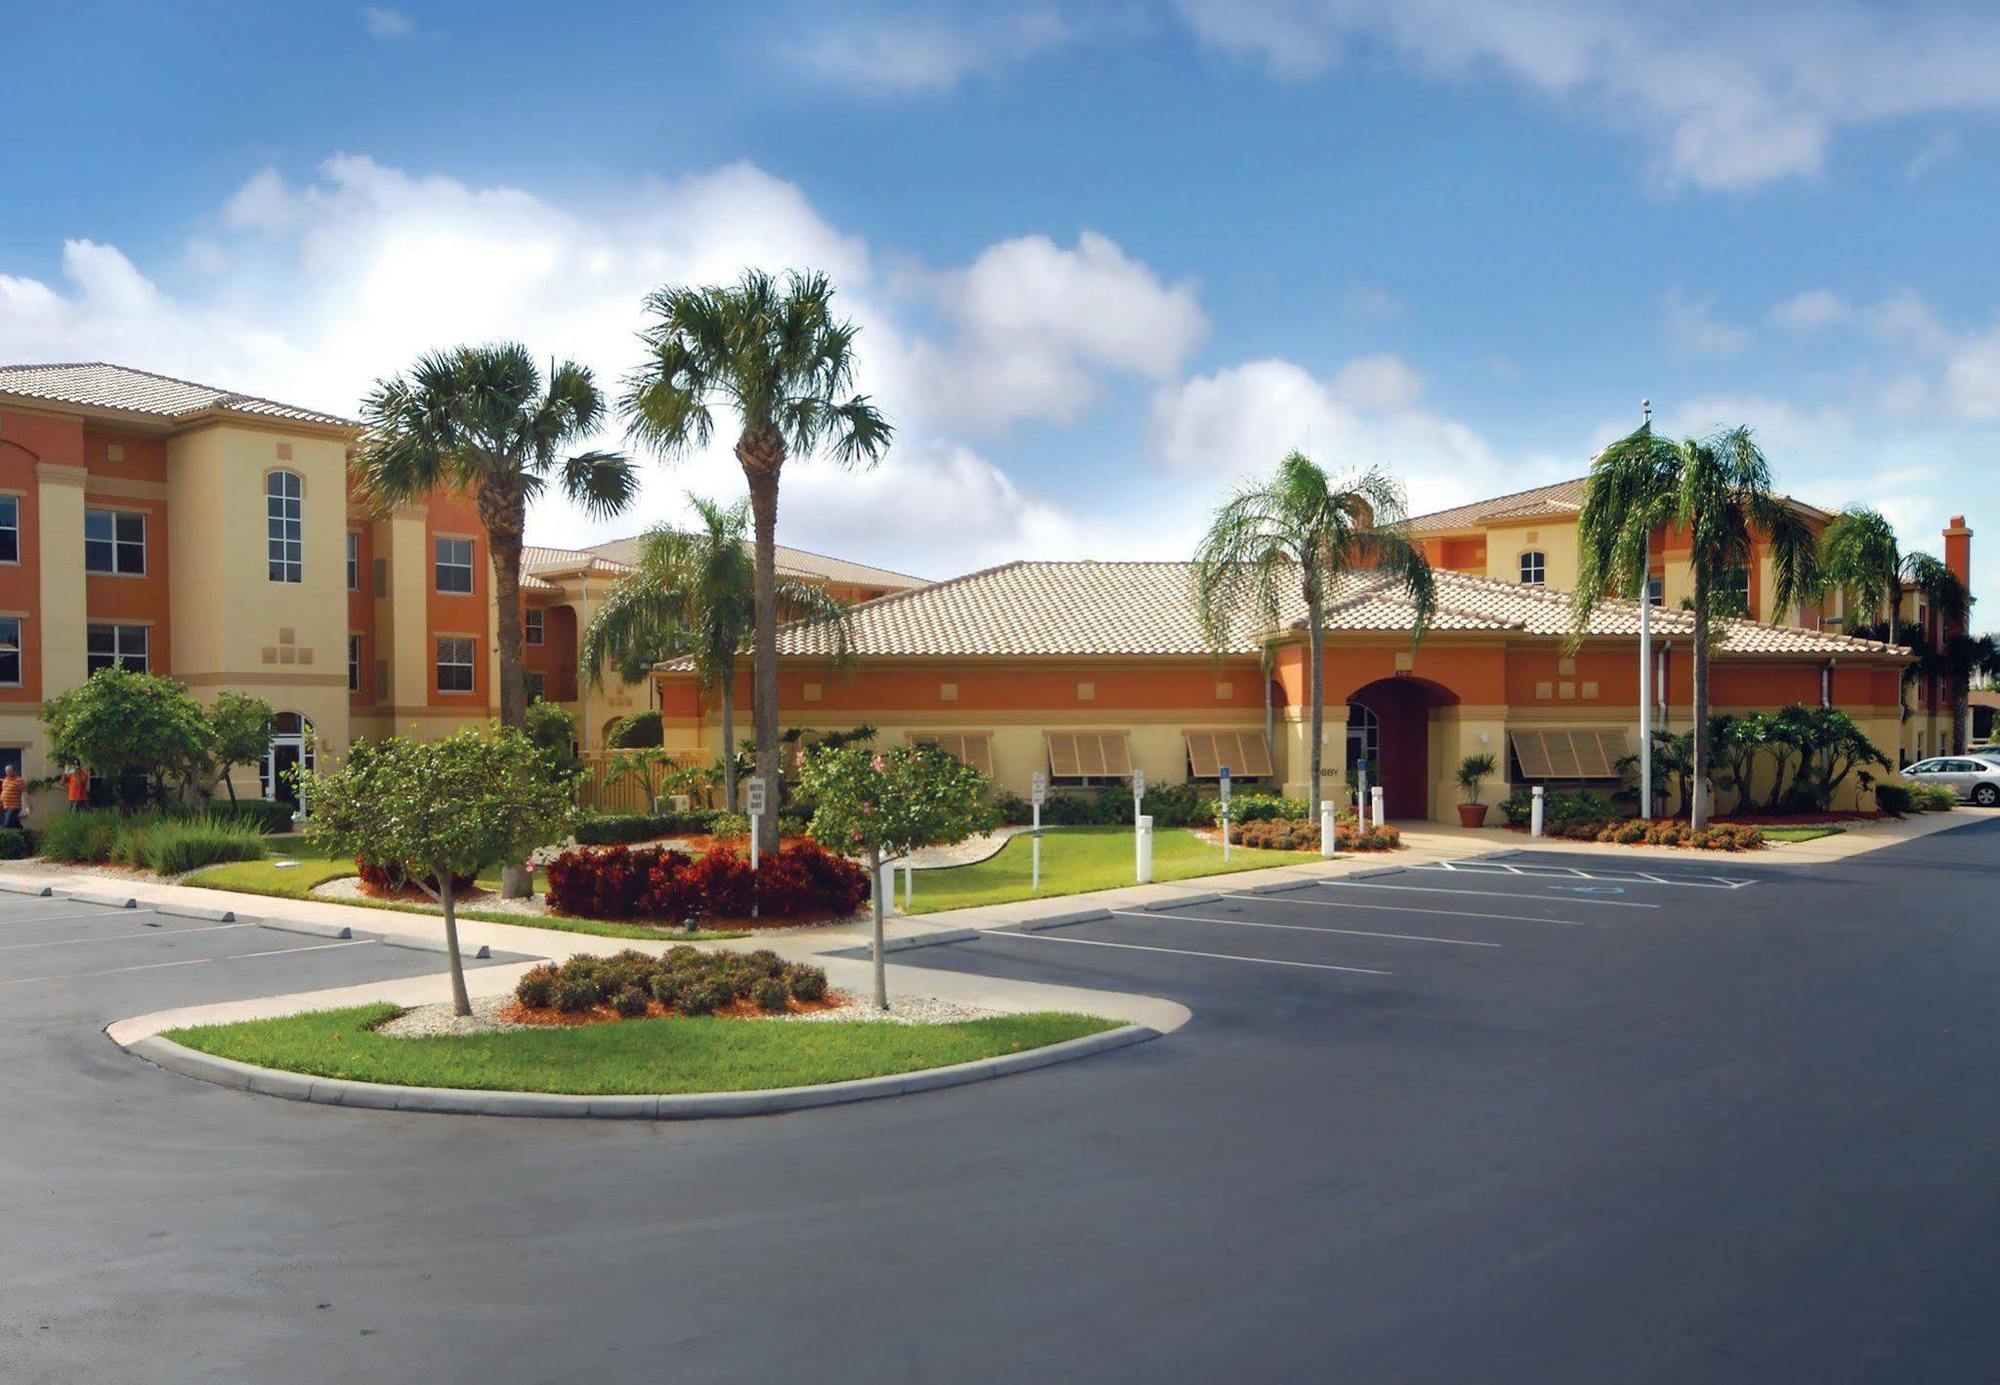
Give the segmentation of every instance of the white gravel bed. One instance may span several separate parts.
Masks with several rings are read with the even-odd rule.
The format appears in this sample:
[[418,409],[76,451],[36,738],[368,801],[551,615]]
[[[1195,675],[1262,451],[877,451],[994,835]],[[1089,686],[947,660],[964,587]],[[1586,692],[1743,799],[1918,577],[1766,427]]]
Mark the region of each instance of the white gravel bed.
[[801,1023],[864,1020],[904,1024],[947,1024],[992,1017],[1002,1012],[931,997],[890,995],[890,1010],[885,1013],[873,1008],[871,996],[852,992],[834,992],[846,997],[849,1003],[836,1008],[772,1017],[779,1021]]
[[401,1015],[380,1025],[375,1032],[392,1037],[430,1037],[473,1034],[525,1028],[529,1026],[506,1023],[499,1018],[500,1014],[513,1000],[512,993],[472,999],[470,1016],[457,1016],[449,1001],[413,1007]]
[[[334,902],[366,901],[392,904],[396,907],[442,915],[442,906],[426,898],[401,898],[383,900],[366,892],[358,876],[347,876],[325,882],[311,890],[311,897]],[[535,895],[508,899],[495,892],[483,892],[474,896],[457,900],[456,908],[539,917],[546,915],[543,895]]]

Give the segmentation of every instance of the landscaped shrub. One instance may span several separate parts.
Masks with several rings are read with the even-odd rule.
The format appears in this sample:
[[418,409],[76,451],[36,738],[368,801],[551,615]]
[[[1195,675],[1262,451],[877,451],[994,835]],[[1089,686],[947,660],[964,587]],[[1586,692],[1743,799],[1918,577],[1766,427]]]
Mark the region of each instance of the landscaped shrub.
[[26,829],[0,829],[0,859],[21,859],[33,856],[36,851],[36,843],[34,835]]
[[[365,892],[372,894],[392,895],[419,888],[399,866],[379,866],[363,858],[356,857],[357,872]],[[453,877],[452,888],[455,897],[470,891],[476,883],[475,877],[467,875]],[[437,888],[437,882],[433,876],[427,879],[432,888]]]
[[[1230,814],[1232,822],[1244,824],[1255,822],[1277,820],[1306,820],[1309,815],[1309,805],[1305,800],[1266,794],[1232,795]],[[1210,821],[1219,823],[1221,815],[1220,798],[1214,800]]]
[[550,1008],[573,1015],[608,1008],[620,1018],[637,1018],[650,1013],[649,999],[680,1015],[704,1015],[731,1009],[746,1001],[765,1013],[785,1011],[793,1000],[808,1004],[823,1003],[829,992],[824,969],[804,964],[789,964],[769,949],[750,953],[706,952],[683,945],[655,959],[630,948],[609,958],[578,953],[559,965],[541,964],[524,974],[515,987],[515,1000],[528,1009]]
[[735,988],[725,976],[691,977],[682,991],[678,1007],[681,1014],[693,1016],[709,1014],[732,1004],[735,998]]
[[785,968],[784,979],[794,997],[802,1002],[816,1002],[824,999],[828,989],[828,978],[823,968],[802,963],[792,963]]
[[622,1018],[635,1018],[645,1015],[649,1008],[649,999],[646,991],[636,986],[627,986],[619,991],[613,998],[611,1003],[615,1012]]
[[610,732],[607,738],[608,747],[615,749],[635,749],[660,747],[663,743],[662,719],[659,711],[645,711],[623,717]]
[[593,816],[579,820],[572,831],[580,845],[612,845],[652,840],[663,837],[705,835],[713,831],[717,811],[709,809],[692,809],[685,812],[674,812]]
[[[1545,793],[1544,808],[1544,831],[1552,835],[1566,835],[1555,830],[1583,824],[1593,829],[1589,837],[1594,838],[1597,830],[1622,816],[1620,809],[1608,799],[1583,791],[1557,790]],[[1532,820],[1532,793],[1528,787],[1517,788],[1499,806],[1509,825],[1515,827],[1528,827]]]
[[290,804],[263,798],[245,798],[233,802],[223,799],[210,802],[208,813],[218,818],[243,821],[268,834],[286,833],[292,831],[294,807]]
[[687,875],[700,900],[701,911],[708,916],[733,918],[748,917],[755,899],[754,877],[746,858],[727,847],[718,847],[704,854],[688,866]]
[[[1915,800],[1911,785],[1904,781],[1896,780],[1884,780],[1875,784],[1874,791],[1877,809],[1893,817],[1903,817],[1915,809]],[[48,854],[45,846],[44,855]]]
[[[1256,820],[1231,829],[1232,842],[1246,847],[1279,850],[1317,851],[1321,841],[1319,824],[1303,817]],[[1393,850],[1400,846],[1400,831],[1392,826],[1374,825],[1365,833],[1359,832],[1356,818],[1349,816],[1336,820],[1335,850],[1344,852]]]
[[554,989],[560,974],[558,968],[551,964],[543,963],[532,968],[518,980],[515,992],[516,998],[522,1005],[532,1008],[544,1008],[552,1004]]
[[1923,812],[1951,811],[1958,803],[1958,795],[1952,790],[1941,785],[1921,784],[1913,787],[1914,805]]
[[109,860],[122,815],[112,810],[84,810],[53,815],[42,829],[39,843],[41,855],[48,860],[76,864],[101,863]]
[[1141,812],[1153,818],[1155,829],[1207,826],[1215,820],[1201,785],[1194,781],[1188,780],[1173,784],[1149,785],[1143,799]]
[[160,875],[176,875],[218,863],[264,859],[268,853],[261,830],[253,824],[240,820],[205,816],[180,820],[165,820],[141,829],[135,838],[141,863]]
[[548,903],[554,911],[584,917],[656,920],[678,926],[704,917],[748,921],[753,902],[762,921],[849,915],[869,897],[866,871],[809,840],[796,840],[764,856],[754,877],[745,858],[729,848],[716,848],[697,858],[665,849],[584,848],[563,853],[548,865]]
[[1000,790],[993,795],[992,803],[997,819],[1003,825],[1017,826],[1030,824],[1033,820],[1031,800],[1010,791]]
[[649,866],[663,853],[626,850],[614,847],[586,848],[563,852],[546,866],[548,907],[558,912],[584,917],[621,918],[635,916]]
[[768,1012],[784,1011],[788,1008],[791,997],[788,987],[781,978],[766,976],[757,981],[751,989],[750,998],[759,1009]]

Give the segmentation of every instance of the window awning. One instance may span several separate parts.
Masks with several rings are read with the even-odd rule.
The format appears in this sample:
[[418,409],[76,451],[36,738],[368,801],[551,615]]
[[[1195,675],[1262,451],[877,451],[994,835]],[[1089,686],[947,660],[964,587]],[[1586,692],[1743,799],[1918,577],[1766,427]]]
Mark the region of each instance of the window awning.
[[1066,732],[1050,731],[1045,733],[1051,774],[1055,778],[1098,777],[1130,777],[1132,770],[1127,734],[1123,732]]
[[1562,728],[1509,731],[1509,736],[1523,776],[1529,779],[1574,780],[1615,779],[1622,777],[1616,762],[1629,753],[1626,730],[1622,728]]
[[1192,778],[1219,778],[1219,768],[1227,764],[1233,777],[1252,778],[1270,777],[1274,773],[1268,742],[1261,731],[1213,730],[1186,730],[1184,736]]
[[991,732],[979,731],[963,732],[943,732],[915,734],[911,736],[912,743],[932,745],[982,773],[992,776]]

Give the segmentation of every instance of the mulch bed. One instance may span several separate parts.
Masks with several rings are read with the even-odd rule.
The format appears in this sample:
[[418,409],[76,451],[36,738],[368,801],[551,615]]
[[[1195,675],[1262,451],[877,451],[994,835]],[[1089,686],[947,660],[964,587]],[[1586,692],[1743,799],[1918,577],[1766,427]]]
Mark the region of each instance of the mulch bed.
[[[551,1027],[578,1027],[624,1020],[609,1004],[601,1004],[581,1012],[563,1012],[552,1007],[532,1008],[515,999],[502,1010],[499,1017],[504,1023]],[[829,991],[825,999],[817,1002],[805,1002],[791,997],[784,1012],[764,1010],[747,999],[740,998],[710,1013],[717,1017],[743,1019],[770,1018],[785,1012],[799,1014],[842,1008],[857,1002],[844,992]],[[649,997],[645,1015],[631,1018],[659,1018],[679,1014]]]
[[1718,824],[1769,826],[1800,826],[1833,825],[1857,821],[1873,821],[1887,818],[1887,814],[1879,810],[1828,810],[1820,812],[1786,813],[1733,813],[1711,819]]

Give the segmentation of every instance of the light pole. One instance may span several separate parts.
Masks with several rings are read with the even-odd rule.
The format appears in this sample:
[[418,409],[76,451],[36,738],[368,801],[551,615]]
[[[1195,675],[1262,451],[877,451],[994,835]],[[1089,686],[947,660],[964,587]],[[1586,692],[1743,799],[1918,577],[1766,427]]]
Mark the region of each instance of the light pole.
[[[1650,555],[1650,529],[1642,550],[1639,623],[1639,724],[1641,779],[1640,816],[1642,820],[1652,820],[1653,810],[1651,724]],[[1645,431],[1650,431],[1650,398],[1642,401]]]

